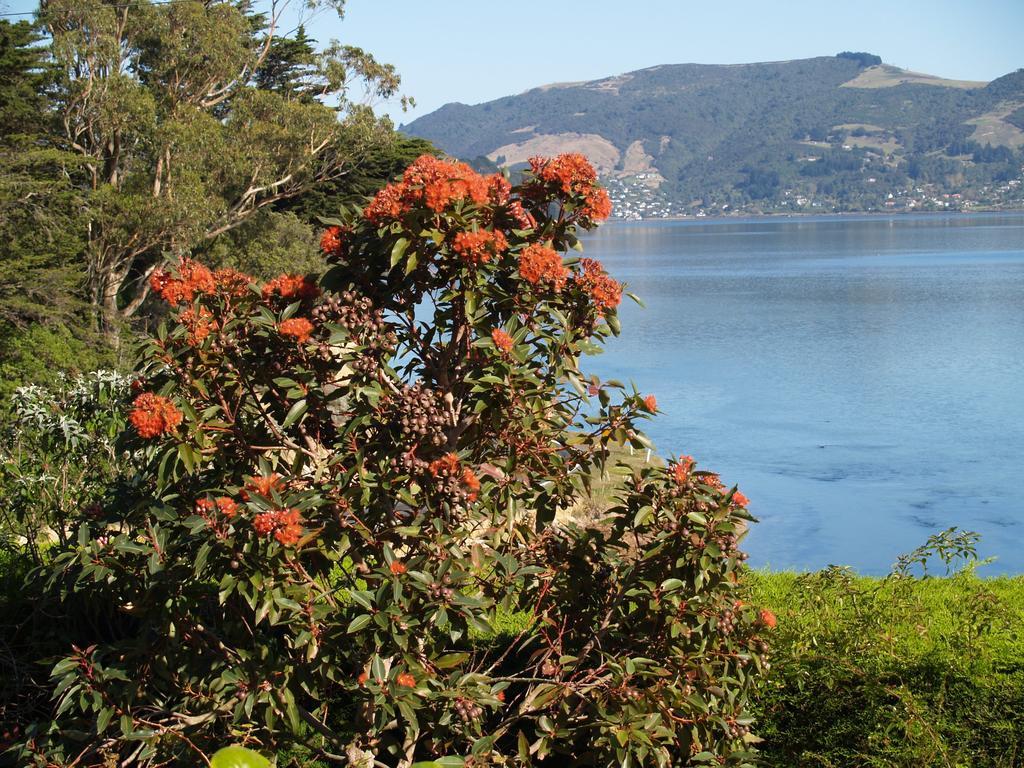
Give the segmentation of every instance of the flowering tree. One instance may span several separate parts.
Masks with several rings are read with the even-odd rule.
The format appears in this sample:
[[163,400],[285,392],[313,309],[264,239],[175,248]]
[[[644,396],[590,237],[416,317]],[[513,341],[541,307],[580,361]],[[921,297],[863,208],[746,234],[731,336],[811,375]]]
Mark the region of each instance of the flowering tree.
[[56,716],[31,728],[21,755],[39,764],[198,761],[227,738],[267,751],[298,742],[321,758],[359,766],[462,765],[744,764],[748,758],[746,692],[764,661],[766,619],[744,604],[739,589],[746,499],[685,457],[665,468],[650,466],[625,476],[618,504],[594,527],[553,524],[557,510],[569,507],[615,444],[649,445],[635,423],[656,411],[655,399],[584,374],[578,361],[617,329],[622,288],[593,260],[561,255],[580,246],[575,234],[608,216],[610,203],[582,155],[533,160],[521,185],[477,174],[464,164],[423,156],[365,206],[329,221],[321,243],[333,267],[319,280],[285,274],[260,287],[234,270],[212,271],[190,260],[152,277],[152,289],[171,305],[171,323],[147,343],[125,440],[147,456],[138,494],[108,499],[102,519],[82,523],[77,545],[58,558],[52,581],[129,616],[122,634],[79,646],[54,667]]

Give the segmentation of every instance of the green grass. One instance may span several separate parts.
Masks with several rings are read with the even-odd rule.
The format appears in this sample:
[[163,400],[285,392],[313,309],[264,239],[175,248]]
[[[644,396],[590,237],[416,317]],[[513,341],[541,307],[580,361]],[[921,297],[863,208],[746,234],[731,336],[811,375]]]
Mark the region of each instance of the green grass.
[[813,766],[823,768],[854,766],[922,766],[1015,768],[1024,764],[1024,577],[979,578],[971,569],[948,578],[881,580],[838,570],[812,574],[752,572],[749,579],[752,601],[777,613],[779,626],[772,634],[772,669],[756,700],[764,763],[770,766]]

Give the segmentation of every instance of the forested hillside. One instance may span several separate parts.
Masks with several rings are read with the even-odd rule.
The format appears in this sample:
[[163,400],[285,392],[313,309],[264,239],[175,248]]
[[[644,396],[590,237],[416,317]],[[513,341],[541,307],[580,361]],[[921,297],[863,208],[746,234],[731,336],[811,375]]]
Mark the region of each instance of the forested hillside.
[[1021,200],[1020,168],[1024,160],[1024,70],[987,83],[945,80],[884,65],[875,55],[844,53],[834,57],[740,65],[664,65],[591,82],[547,85],[480,105],[450,104],[403,127],[406,132],[432,140],[448,153],[469,159],[484,156],[495,163],[514,166],[533,154],[574,149],[586,153],[610,183],[617,203],[648,196],[668,212],[730,208],[858,210],[976,205],[1006,205]]

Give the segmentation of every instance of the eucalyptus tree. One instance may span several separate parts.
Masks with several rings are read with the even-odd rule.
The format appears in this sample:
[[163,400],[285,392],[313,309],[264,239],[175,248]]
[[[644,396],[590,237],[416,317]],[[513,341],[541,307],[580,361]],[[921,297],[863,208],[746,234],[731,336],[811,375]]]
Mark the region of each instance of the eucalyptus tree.
[[[272,0],[262,12],[252,2],[220,0],[42,0],[38,22],[48,34],[59,77],[54,99],[60,147],[80,158],[80,166],[70,171],[85,194],[87,212],[84,236],[85,281],[96,324],[115,342],[122,322],[139,311],[149,292],[149,277],[170,254],[182,255],[243,224],[259,211],[351,173],[360,160],[393,140],[391,123],[373,114],[370,101],[394,96],[400,83],[396,71],[361,49],[333,42],[319,51],[312,50],[302,30],[283,30],[289,0]],[[302,7],[341,11],[344,0],[304,0]]]

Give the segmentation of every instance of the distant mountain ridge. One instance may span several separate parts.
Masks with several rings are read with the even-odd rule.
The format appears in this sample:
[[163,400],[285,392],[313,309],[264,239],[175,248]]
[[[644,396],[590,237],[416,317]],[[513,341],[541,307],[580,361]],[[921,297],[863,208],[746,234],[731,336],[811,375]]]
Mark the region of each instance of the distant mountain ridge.
[[833,57],[737,65],[663,65],[582,83],[554,83],[478,105],[448,104],[402,128],[408,133],[429,139],[449,154],[468,159],[485,157],[500,165],[515,166],[533,155],[577,150],[587,154],[605,177],[643,188],[675,206],[778,207],[816,199],[850,210],[884,204],[890,192],[928,185],[933,194],[998,187],[1019,178],[1024,152],[1024,69],[988,83],[944,79],[887,65],[872,54],[846,52]]

